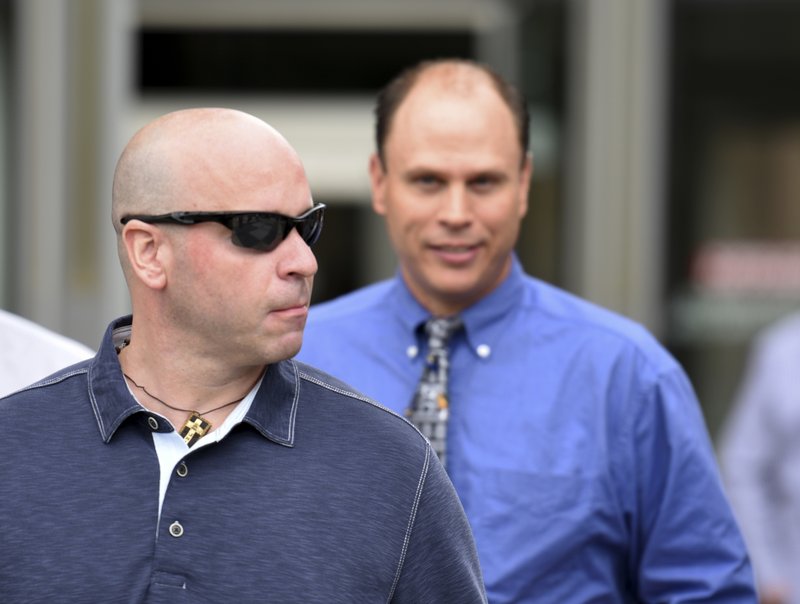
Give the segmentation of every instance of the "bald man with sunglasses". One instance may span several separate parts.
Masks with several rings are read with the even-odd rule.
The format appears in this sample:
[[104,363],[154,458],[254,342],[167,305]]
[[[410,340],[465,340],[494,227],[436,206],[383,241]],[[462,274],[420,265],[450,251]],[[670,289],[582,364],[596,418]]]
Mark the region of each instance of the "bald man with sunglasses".
[[114,175],[112,215],[122,267],[130,293],[133,315],[112,321],[95,357],[0,401],[0,478],[4,496],[0,498],[0,595],[3,602],[194,602],[367,603],[486,602],[472,535],[454,489],[427,441],[409,423],[326,374],[292,359],[300,347],[317,263],[310,247],[321,234],[324,206],[313,202],[300,158],[278,132],[253,116],[227,109],[192,109],[169,114],[140,129],[123,152]]

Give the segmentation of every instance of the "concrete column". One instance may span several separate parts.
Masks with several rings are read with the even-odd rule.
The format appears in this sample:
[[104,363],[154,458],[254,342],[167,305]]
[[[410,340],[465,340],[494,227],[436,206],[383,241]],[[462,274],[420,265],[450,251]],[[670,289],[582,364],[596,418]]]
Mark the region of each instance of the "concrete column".
[[63,329],[65,317],[62,296],[65,281],[64,274],[70,256],[66,253],[67,230],[65,226],[67,211],[65,162],[67,106],[67,68],[68,64],[66,19],[69,3],[49,0],[18,0],[15,5],[16,50],[17,62],[15,66],[17,93],[14,106],[12,141],[10,151],[14,157],[13,169],[16,175],[9,205],[9,215],[16,224],[11,236],[14,249],[11,291],[12,309],[53,329]]
[[12,310],[95,347],[109,317],[127,309],[119,269],[112,268],[117,259],[109,218],[111,170],[120,148],[131,79],[130,28],[133,0],[17,0],[15,5],[17,50],[16,68],[18,91],[15,105],[13,147],[15,158],[16,185],[12,199],[15,227],[13,243],[14,269],[10,285]]
[[564,243],[567,288],[642,322],[658,334],[662,327],[664,198],[665,116],[667,12],[664,0],[571,0],[569,54],[568,161],[565,180],[567,197]]
[[[9,141],[10,135],[8,130],[10,98],[8,94],[0,94],[0,308],[5,308],[9,303],[7,285],[10,279],[8,268],[11,260],[9,253],[11,248],[9,237],[12,230],[9,211],[11,192],[9,182]],[[6,6],[0,6],[0,90],[5,91],[13,90],[7,69],[10,53],[10,25],[8,21],[8,10]]]

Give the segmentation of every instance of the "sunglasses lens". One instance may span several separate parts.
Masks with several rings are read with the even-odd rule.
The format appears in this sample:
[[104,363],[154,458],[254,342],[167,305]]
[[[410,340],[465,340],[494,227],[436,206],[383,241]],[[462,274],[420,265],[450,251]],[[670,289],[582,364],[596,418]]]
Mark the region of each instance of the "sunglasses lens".
[[322,209],[314,211],[300,222],[294,223],[300,235],[307,245],[312,246],[318,240],[321,233],[323,221],[323,213]]
[[296,227],[301,237],[309,246],[314,244],[318,239],[322,229],[323,207],[317,207],[302,218],[295,219],[275,214],[244,214],[238,215],[231,219],[227,226],[233,230],[232,241],[236,245],[261,251],[272,251],[289,235],[292,227]]
[[237,216],[231,226],[233,233],[232,239],[233,243],[239,246],[264,251],[273,251],[285,237],[286,223],[278,216],[267,216],[254,214]]

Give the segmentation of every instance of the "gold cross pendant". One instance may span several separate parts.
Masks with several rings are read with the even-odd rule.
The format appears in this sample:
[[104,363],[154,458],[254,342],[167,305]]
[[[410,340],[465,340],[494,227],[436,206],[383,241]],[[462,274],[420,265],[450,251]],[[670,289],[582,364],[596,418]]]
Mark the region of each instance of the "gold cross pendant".
[[190,447],[202,437],[210,431],[212,424],[197,412],[192,411],[179,433],[189,447]]

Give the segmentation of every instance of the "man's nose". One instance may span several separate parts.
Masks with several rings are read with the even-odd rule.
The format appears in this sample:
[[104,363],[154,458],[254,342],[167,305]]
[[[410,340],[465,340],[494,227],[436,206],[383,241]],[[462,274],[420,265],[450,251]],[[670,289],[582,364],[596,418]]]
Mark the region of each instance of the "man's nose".
[[311,248],[304,240],[296,228],[292,228],[289,234],[282,243],[275,251],[280,251],[283,255],[279,263],[279,271],[286,275],[296,274],[305,277],[310,277],[316,274],[318,268],[318,264],[315,256]]
[[461,184],[452,184],[444,194],[441,204],[439,215],[440,220],[447,223],[452,226],[462,226],[470,222],[471,208],[471,202],[465,186]]

